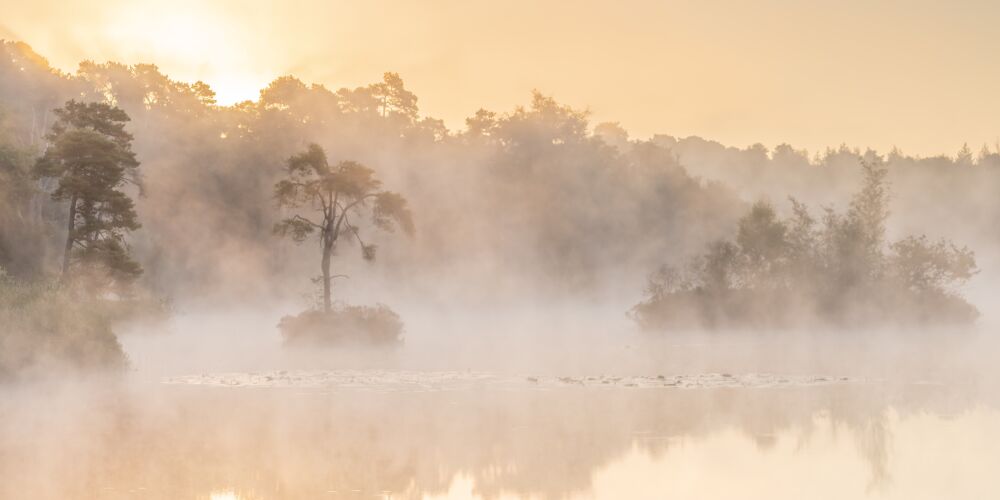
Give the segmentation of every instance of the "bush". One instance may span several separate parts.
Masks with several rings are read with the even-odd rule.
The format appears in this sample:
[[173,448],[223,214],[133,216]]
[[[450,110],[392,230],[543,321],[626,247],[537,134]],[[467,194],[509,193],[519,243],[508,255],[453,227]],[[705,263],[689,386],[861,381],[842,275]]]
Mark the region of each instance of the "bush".
[[110,319],[93,300],[82,298],[69,289],[54,283],[27,283],[11,279],[0,270],[0,379],[5,379],[44,374],[63,369],[74,371],[119,370],[127,366],[126,356],[111,328]]
[[290,345],[346,345],[351,344],[374,345],[393,345],[402,342],[403,324],[396,312],[381,303],[375,306],[338,306],[329,311],[311,309],[295,316],[286,316],[281,319],[278,326],[286,343]]
[[820,323],[835,326],[919,325],[972,323],[978,316],[977,309],[963,299],[957,290],[978,271],[973,251],[944,240],[931,241],[924,236],[910,236],[888,245],[885,240],[885,224],[888,217],[888,189],[882,164],[862,162],[866,181],[843,214],[828,208],[819,223],[804,205],[792,199],[792,216],[782,221],[768,202],[757,202],[740,221],[736,242],[723,241],[711,244],[706,252],[681,270],[665,267],[651,276],[644,301],[632,308],[631,315],[643,329],[788,328]]

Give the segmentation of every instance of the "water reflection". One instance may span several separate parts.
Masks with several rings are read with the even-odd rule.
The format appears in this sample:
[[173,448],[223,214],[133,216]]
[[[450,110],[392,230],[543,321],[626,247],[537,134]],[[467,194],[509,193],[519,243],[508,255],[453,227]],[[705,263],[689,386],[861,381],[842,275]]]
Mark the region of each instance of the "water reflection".
[[[239,389],[92,384],[59,387],[6,389],[0,404],[0,498],[174,499],[435,498],[568,498],[854,498],[975,497],[995,490],[994,470],[1000,462],[1000,412],[983,395],[948,387],[911,385],[893,388],[870,385],[791,389],[636,390],[565,389],[561,390],[411,393],[328,392],[290,389]],[[35,397],[40,390],[50,391],[45,399]]]

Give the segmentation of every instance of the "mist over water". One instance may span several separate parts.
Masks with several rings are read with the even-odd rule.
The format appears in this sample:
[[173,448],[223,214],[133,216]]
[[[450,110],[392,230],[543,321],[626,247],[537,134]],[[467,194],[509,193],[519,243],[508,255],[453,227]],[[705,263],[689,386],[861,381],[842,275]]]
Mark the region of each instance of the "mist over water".
[[384,386],[271,388],[164,385],[151,382],[94,380],[5,388],[0,440],[3,444],[4,495],[13,498],[28,490],[34,498],[211,498],[216,494],[247,498],[355,498],[373,496],[412,498],[524,497],[557,498],[630,496],[645,498],[692,493],[703,497],[796,498],[804,494],[814,497],[932,498],[944,494],[979,496],[993,490],[992,465],[999,459],[990,441],[999,432],[995,385],[903,383],[869,380],[821,386],[677,388],[582,387],[575,383],[507,389],[486,385],[447,389]]

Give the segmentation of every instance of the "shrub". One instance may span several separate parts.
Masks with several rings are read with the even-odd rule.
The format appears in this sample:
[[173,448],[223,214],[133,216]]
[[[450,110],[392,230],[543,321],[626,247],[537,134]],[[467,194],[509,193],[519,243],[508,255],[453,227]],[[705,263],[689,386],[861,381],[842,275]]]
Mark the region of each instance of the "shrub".
[[643,329],[740,328],[783,328],[822,323],[838,326],[915,325],[969,323],[977,319],[978,311],[961,297],[958,288],[978,272],[973,251],[944,240],[932,241],[924,236],[910,236],[889,245],[885,240],[885,226],[888,216],[888,188],[882,163],[862,162],[866,181],[843,214],[827,208],[819,223],[804,205],[792,199],[792,216],[782,221],[769,203],[758,201],[740,221],[736,242],[722,241],[711,244],[706,252],[679,271],[666,266],[651,276],[644,301],[632,308],[630,314]]
[[375,306],[339,306],[327,311],[311,309],[294,316],[286,316],[281,319],[278,326],[287,345],[346,345],[350,344],[373,345],[393,345],[402,342],[403,324],[397,313],[381,303]]
[[127,366],[126,357],[111,328],[110,320],[92,300],[82,298],[66,287],[53,283],[27,283],[8,278],[0,268],[0,380],[44,374],[63,369],[74,371],[121,370]]

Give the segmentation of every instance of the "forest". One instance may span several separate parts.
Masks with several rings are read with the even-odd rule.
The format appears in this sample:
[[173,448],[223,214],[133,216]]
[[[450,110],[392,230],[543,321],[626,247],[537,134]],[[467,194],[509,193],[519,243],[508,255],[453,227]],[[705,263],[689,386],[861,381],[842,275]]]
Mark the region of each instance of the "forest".
[[390,344],[400,341],[406,320],[392,311],[392,299],[407,295],[486,303],[514,298],[542,303],[553,298],[629,302],[620,310],[653,336],[689,329],[788,329],[821,323],[836,326],[970,324],[979,316],[973,296],[965,297],[963,285],[995,270],[1000,209],[990,187],[1000,185],[1000,148],[985,146],[976,154],[966,145],[956,155],[925,158],[840,147],[810,155],[791,146],[733,148],[700,137],[634,139],[617,123],[591,123],[587,110],[572,108],[537,90],[514,110],[476,110],[457,131],[422,113],[416,97],[396,72],[362,87],[331,89],[284,75],[260,91],[259,99],[221,107],[207,83],[174,81],[154,65],[83,61],[73,75],[56,70],[24,43],[3,41],[0,50],[0,378],[56,365],[121,368],[127,364],[113,329],[120,322],[165,315],[187,303],[248,303],[309,295],[301,312],[282,319],[281,332],[289,343],[370,340]]

